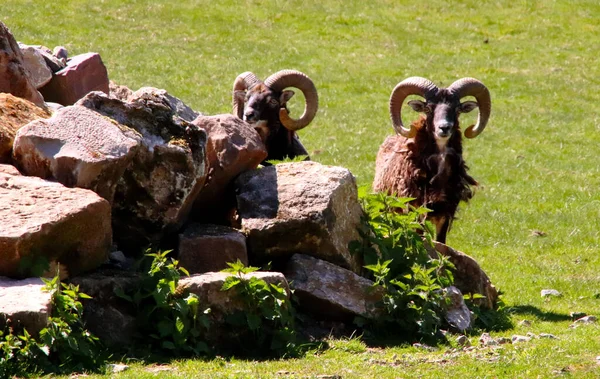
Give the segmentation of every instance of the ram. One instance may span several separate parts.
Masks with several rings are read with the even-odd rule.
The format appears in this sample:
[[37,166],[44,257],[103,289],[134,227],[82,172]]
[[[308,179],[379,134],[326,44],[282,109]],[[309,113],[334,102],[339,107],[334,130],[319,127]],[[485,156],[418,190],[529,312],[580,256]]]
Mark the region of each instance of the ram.
[[[459,115],[479,108],[477,123],[465,129],[464,135],[468,138],[475,138],[483,131],[487,124],[491,113],[491,99],[489,91],[485,85],[477,79],[465,78],[456,81],[447,88],[439,88],[430,80],[419,77],[410,77],[397,84],[390,97],[390,113],[394,129],[398,134],[387,138],[381,146],[376,159],[376,170],[373,188],[376,192],[383,192],[397,196],[415,198],[410,204],[416,207],[424,206],[431,210],[427,217],[436,227],[436,240],[444,244],[448,231],[453,221],[460,202],[470,200],[474,194],[470,188],[478,183],[467,173],[468,168],[463,159],[462,136],[459,124]],[[407,103],[411,108],[421,114],[420,118],[413,122],[409,128],[405,128],[402,122],[401,107],[409,95],[419,95],[426,101],[412,100]],[[476,101],[466,101],[461,103],[461,99],[471,95]]]
[[[311,79],[303,73],[295,70],[282,70],[268,77],[264,82],[251,72],[244,72],[235,79],[233,87],[233,114],[253,125],[259,134],[267,149],[268,155],[265,161],[272,160],[281,160],[308,154],[295,132],[305,127],[314,119],[318,108],[318,98],[317,91]],[[299,89],[303,92],[306,101],[304,111],[298,120],[290,118],[287,104],[294,94],[294,91],[285,89],[292,87]]]

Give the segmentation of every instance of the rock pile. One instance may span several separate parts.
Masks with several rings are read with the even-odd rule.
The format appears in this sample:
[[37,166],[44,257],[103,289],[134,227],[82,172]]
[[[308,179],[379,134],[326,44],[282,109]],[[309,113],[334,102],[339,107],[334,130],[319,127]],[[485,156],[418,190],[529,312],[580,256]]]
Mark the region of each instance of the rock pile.
[[[137,258],[148,248],[172,250],[193,275],[181,281],[180,287],[195,293],[212,308],[223,311],[241,306],[219,292],[226,274],[216,273],[235,259],[254,266],[274,261],[284,274],[259,272],[251,274],[288,286],[287,281],[292,279],[307,311],[342,321],[357,316],[378,317],[373,306],[383,294],[371,290],[372,282],[360,276],[362,261],[349,253],[348,244],[357,238],[362,212],[358,199],[355,179],[347,169],[307,161],[257,168],[268,153],[254,127],[232,115],[204,116],[165,91],[148,87],[133,91],[110,82],[99,55],[92,53],[69,57],[65,49],[17,44],[5,25],[0,25],[0,90],[0,145],[0,253],[0,274],[15,280],[42,274],[38,268],[58,267],[94,299],[86,302],[88,327],[109,343],[124,345],[134,333],[135,324],[128,308],[114,294],[114,289],[134,287],[139,279],[134,273],[99,268],[109,262],[108,255]],[[436,252],[451,256],[456,266],[471,278],[463,278],[464,289],[485,294],[491,307],[497,295],[487,277],[474,261],[445,246],[435,246]],[[3,305],[10,304],[5,289],[20,283],[6,279],[0,283],[0,314],[15,321],[14,311],[8,316]]]

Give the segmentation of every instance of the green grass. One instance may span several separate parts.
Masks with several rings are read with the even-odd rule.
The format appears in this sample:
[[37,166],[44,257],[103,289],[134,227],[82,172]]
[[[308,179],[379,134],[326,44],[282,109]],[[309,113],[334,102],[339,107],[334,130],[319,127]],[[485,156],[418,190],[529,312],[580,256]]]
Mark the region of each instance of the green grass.
[[[464,142],[465,155],[473,176],[481,183],[473,200],[462,208],[447,243],[475,257],[504,294],[505,303],[516,308],[512,321],[532,320],[531,328],[506,331],[502,335],[549,332],[562,338],[557,341],[537,340],[529,344],[505,348],[494,363],[468,353],[437,363],[448,349],[428,354],[406,346],[380,350],[332,349],[302,359],[260,362],[186,361],[178,363],[164,377],[220,376],[225,377],[308,377],[332,373],[348,377],[435,377],[460,374],[469,377],[555,377],[564,367],[568,377],[597,377],[600,373],[595,357],[600,354],[600,331],[597,324],[569,330],[565,315],[574,310],[596,315],[600,307],[600,234],[600,166],[597,160],[600,137],[600,21],[600,2],[590,0],[428,1],[257,0],[253,1],[79,0],[3,0],[0,4],[0,18],[19,40],[28,44],[65,45],[72,54],[94,51],[101,53],[112,80],[135,89],[145,85],[164,88],[200,112],[208,115],[230,112],[232,82],[239,73],[250,70],[263,78],[278,70],[291,68],[303,71],[313,79],[320,94],[320,109],[312,125],[299,133],[314,161],[349,168],[363,186],[372,182],[376,152],[385,136],[392,133],[387,107],[390,91],[400,80],[413,75],[424,76],[443,86],[466,75],[478,78],[490,88],[493,101],[492,117],[486,131],[478,138]],[[120,377],[153,377],[144,366],[137,366]],[[540,297],[540,289],[557,288],[564,296],[546,301]],[[373,361],[391,361],[394,354],[402,361],[399,365],[369,363]],[[474,120],[475,114],[464,116],[463,125]],[[295,115],[301,110],[301,102],[295,102]],[[533,231],[542,231],[546,236],[535,236]],[[405,111],[407,120],[415,114]]]

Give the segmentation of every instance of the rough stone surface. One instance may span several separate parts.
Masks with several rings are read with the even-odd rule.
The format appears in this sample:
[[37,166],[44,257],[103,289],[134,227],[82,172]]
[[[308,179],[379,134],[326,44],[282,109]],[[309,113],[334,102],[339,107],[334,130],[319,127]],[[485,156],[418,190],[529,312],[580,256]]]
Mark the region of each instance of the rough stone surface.
[[0,164],[0,174],[18,175],[22,175],[21,174],[16,167],[13,166],[8,164]]
[[101,91],[107,94],[109,93],[109,82],[107,70],[103,63],[99,53],[85,53],[71,58],[67,63],[66,67],[56,72],[49,83],[40,89],[46,101],[58,103],[64,105],[72,105],[88,93],[94,91]]
[[11,158],[15,135],[20,128],[30,122],[39,119],[49,118],[51,114],[47,111],[26,100],[7,93],[0,93],[0,163],[12,163]]
[[16,96],[30,101],[40,107],[44,107],[44,99],[31,82],[28,72],[24,64],[24,57],[15,39],[8,28],[0,21],[0,92],[6,93],[10,93]]
[[108,117],[135,130],[141,135],[140,146],[131,163],[118,183],[113,204],[113,222],[115,233],[115,239],[122,251],[129,255],[140,253],[150,244],[157,244],[166,236],[172,235],[176,237],[176,233],[187,219],[193,204],[205,181],[207,171],[205,157],[206,133],[179,116],[178,109],[164,92],[160,90],[151,91],[147,89],[134,95],[126,102],[109,97],[99,92],[92,92],[77,103]]
[[205,222],[213,222],[226,221],[228,217],[228,211],[235,207],[235,195],[232,182],[240,173],[256,168],[260,162],[267,157],[267,151],[258,134],[251,125],[232,115],[219,115],[217,116],[200,116],[194,120],[193,124],[206,131],[207,135],[206,153],[209,170],[207,181],[194,204],[194,218]]
[[287,280],[291,283],[302,308],[328,319],[345,320],[352,320],[354,316],[361,316],[367,318],[376,318],[381,315],[382,308],[376,308],[377,302],[382,300],[383,290],[373,288],[373,282],[350,271],[325,261],[302,254],[295,254],[289,261],[284,273]]
[[249,255],[250,261],[254,258],[270,260],[277,257],[290,256],[296,253],[305,254],[334,263],[359,273],[362,265],[358,256],[353,256],[348,249],[349,242],[360,239],[357,231],[362,213],[357,197],[356,180],[346,168],[326,166],[313,162],[296,162],[280,164],[244,173],[236,180],[238,210],[244,232],[248,237]]
[[111,243],[110,204],[91,191],[77,188],[67,188],[60,184],[43,180],[38,178],[0,173],[0,219],[2,223],[0,230],[0,275],[12,277],[25,277],[36,272],[42,264],[56,262],[66,267],[69,273],[73,275],[96,268],[106,260]]
[[59,109],[50,119],[34,121],[20,129],[15,139],[13,155],[15,162],[24,174],[49,179],[53,179],[69,187],[89,188],[108,201],[112,202],[118,181],[131,161],[139,146],[140,137],[138,133],[82,106],[69,106]]
[[228,268],[227,262],[235,262],[239,260],[246,265],[248,265],[248,261],[246,245],[246,238],[242,233],[235,229],[225,226],[206,224],[190,224],[179,236],[179,242],[178,259],[181,266],[188,270],[190,274],[218,271]]
[[495,309],[498,298],[498,293],[495,287],[491,282],[487,275],[473,258],[444,244],[438,242],[434,242],[434,247],[425,245],[430,255],[436,257],[440,254],[449,258],[450,262],[454,264],[456,268],[453,273],[455,281],[454,285],[464,294],[480,294],[485,297],[481,299],[476,299],[479,305],[491,309]]
[[463,295],[459,289],[453,286],[444,289],[444,297],[448,300],[446,304],[445,315],[446,320],[450,326],[461,332],[467,331],[471,324],[471,314],[464,301]]
[[166,105],[172,112],[174,114],[185,121],[190,122],[194,121],[197,117],[201,115],[200,113],[195,111],[184,103],[183,101],[171,95],[165,90],[152,87],[142,87],[129,96],[128,95],[127,102],[160,103]]
[[120,271],[100,270],[91,274],[77,277],[72,279],[72,283],[79,286],[81,292],[91,295],[92,299],[83,299],[84,310],[83,314],[86,327],[104,343],[109,346],[131,346],[134,341],[136,329],[136,320],[134,316],[134,311],[129,303],[115,295],[115,291],[118,287],[124,291],[139,287],[141,279],[137,274]]
[[37,335],[39,331],[48,325],[48,319],[51,313],[51,293],[43,290],[45,284],[40,278],[31,278],[20,280],[16,280],[3,277],[0,277],[0,331],[7,325],[16,328],[24,327],[31,335]]
[[[245,307],[243,300],[230,291],[220,291],[227,277],[234,274],[219,272],[210,272],[180,279],[177,290],[179,292],[188,291],[198,296],[200,305],[211,309],[211,315],[216,321],[223,320],[224,315],[239,311],[243,311]],[[256,271],[243,276],[247,279],[254,277],[264,280],[268,283],[281,285],[285,288],[288,295],[290,294],[288,283],[282,273],[274,272],[266,272]]]
[[120,100],[125,102],[133,93],[133,91],[126,86],[117,84],[110,80],[109,85],[109,96],[112,98]]
[[38,89],[49,83],[52,78],[52,72],[46,63],[44,58],[39,50],[32,46],[18,44],[24,57],[24,64],[29,74],[30,79],[33,86]]

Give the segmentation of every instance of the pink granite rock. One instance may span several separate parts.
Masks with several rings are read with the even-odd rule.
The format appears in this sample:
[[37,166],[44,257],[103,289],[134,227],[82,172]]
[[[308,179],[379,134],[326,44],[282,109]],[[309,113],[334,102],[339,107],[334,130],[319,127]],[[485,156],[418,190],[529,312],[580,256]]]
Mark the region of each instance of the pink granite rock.
[[51,81],[40,89],[46,101],[51,102],[55,102],[64,105],[72,105],[91,91],[99,91],[109,94],[109,82],[107,70],[103,63],[99,53],[86,53],[75,56],[68,60],[66,67],[55,73]]
[[69,106],[60,109],[48,120],[38,120],[30,123],[19,130],[15,138],[13,156],[16,164],[24,174],[49,179],[53,179],[69,187],[77,187],[90,189],[112,203],[117,184],[138,149],[140,137],[136,132],[84,107],[78,106]]
[[0,173],[0,219],[2,223],[0,230],[0,275],[15,277],[39,276],[52,263],[63,266],[73,275],[93,269],[106,261],[112,242],[112,233],[110,215],[110,204],[92,191],[76,188],[68,188],[58,183],[46,181],[39,178]]
[[29,76],[27,69],[25,68],[23,55],[15,39],[7,27],[0,21],[0,92],[9,93],[32,102],[38,106],[44,107],[44,99],[31,82]]

